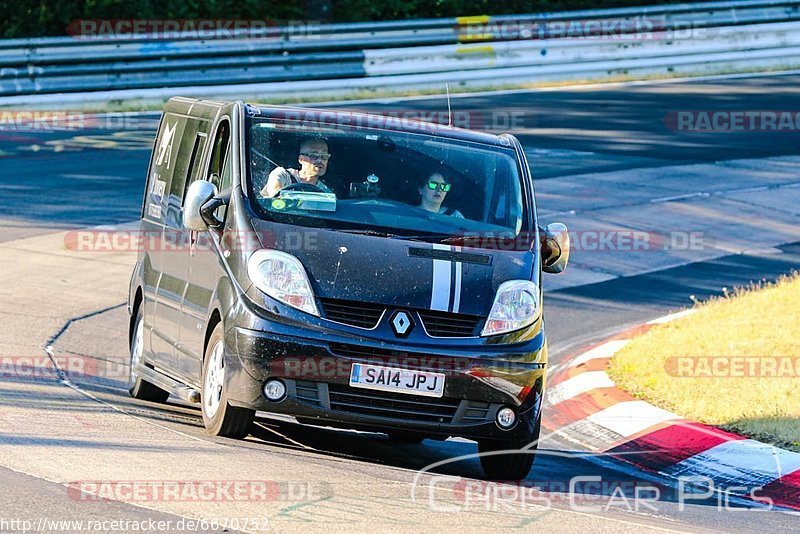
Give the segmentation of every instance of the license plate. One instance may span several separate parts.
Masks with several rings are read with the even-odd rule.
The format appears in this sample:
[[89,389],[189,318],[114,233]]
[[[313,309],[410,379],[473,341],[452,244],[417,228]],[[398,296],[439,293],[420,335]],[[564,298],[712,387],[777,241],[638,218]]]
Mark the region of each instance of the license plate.
[[444,388],[445,374],[414,370],[391,368],[368,364],[352,363],[349,385],[353,387],[435,397],[442,397]]

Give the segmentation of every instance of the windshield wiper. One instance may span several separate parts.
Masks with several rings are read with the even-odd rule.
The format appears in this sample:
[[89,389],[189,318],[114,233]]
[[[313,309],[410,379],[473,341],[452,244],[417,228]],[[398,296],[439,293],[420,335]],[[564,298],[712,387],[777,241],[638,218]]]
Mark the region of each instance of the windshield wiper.
[[466,240],[471,238],[474,242],[475,236],[450,236],[452,237],[447,237],[440,240],[440,244],[453,245],[464,245]]
[[395,239],[403,241],[411,241],[434,242],[444,244],[452,244],[456,245],[463,244],[471,236],[454,236],[451,234],[429,234],[415,235],[395,234],[369,229],[349,229],[333,228],[334,230],[357,235],[365,235]]
[[380,237],[389,238],[396,238],[403,237],[397,235],[379,231],[368,229],[344,229],[334,228],[334,230],[346,233],[358,235],[364,235]]
[[447,244],[450,240],[460,241],[464,238],[460,236],[454,237],[450,234],[424,234],[422,235],[404,235],[396,236],[393,238],[400,240],[432,242]]
[[435,240],[450,234],[436,235],[413,235],[395,234],[369,229],[346,229],[334,228],[334,230],[357,235],[364,235],[380,237],[405,241],[417,241],[428,242],[432,239]]
[[439,244],[460,246],[464,246],[475,242],[479,236],[471,235],[455,236],[451,234],[425,234],[427,235],[404,236],[397,237],[398,239],[407,240],[413,240],[429,242],[433,242]]

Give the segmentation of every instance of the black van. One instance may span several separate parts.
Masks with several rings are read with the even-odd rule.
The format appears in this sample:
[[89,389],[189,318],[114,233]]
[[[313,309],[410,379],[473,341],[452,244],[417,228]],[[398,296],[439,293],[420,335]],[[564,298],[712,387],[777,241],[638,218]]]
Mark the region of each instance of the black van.
[[302,423],[385,432],[392,440],[413,441],[459,436],[477,440],[481,453],[527,447],[525,454],[481,454],[481,464],[491,479],[520,479],[530,470],[540,425],[547,361],[540,273],[563,271],[569,256],[569,241],[565,226],[555,223],[544,230],[538,228],[532,179],[521,144],[512,135],[491,135],[451,127],[375,115],[173,98],[165,106],[151,160],[142,210],[143,245],[130,281],[130,394],[137,398],[163,403],[170,393],[201,404],[204,424],[212,435],[245,438],[257,410],[288,415]]

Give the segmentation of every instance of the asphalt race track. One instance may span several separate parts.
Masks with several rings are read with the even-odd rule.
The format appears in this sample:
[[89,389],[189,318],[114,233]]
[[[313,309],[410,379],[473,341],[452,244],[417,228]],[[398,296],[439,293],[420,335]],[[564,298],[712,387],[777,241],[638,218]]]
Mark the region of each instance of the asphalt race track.
[[[546,510],[514,504],[503,510],[475,508],[444,512],[408,498],[416,470],[449,457],[475,453],[475,445],[464,441],[426,441],[419,445],[391,444],[383,436],[306,427],[261,418],[254,435],[242,442],[209,438],[203,431],[198,408],[177,402],[161,406],[131,400],[120,381],[75,379],[73,389],[53,380],[0,377],[0,479],[8,490],[0,508],[0,517],[179,519],[204,516],[198,503],[145,503],[75,502],[64,489],[64,481],[132,478],[125,466],[142,462],[137,480],[157,475],[166,480],[226,478],[244,480],[259,478],[313,480],[325,489],[320,499],[272,503],[268,514],[271,530],[363,530],[377,525],[407,531],[429,528],[446,531],[498,528],[622,531],[649,529],[676,531],[787,531],[800,528],[800,518],[792,514],[750,508],[743,502],[720,503],[717,495],[682,508],[670,484],[620,464],[583,455],[564,439],[553,436],[544,439],[529,481],[545,493],[562,494],[571,477],[597,475],[608,481],[656,484],[664,490],[654,508],[636,510],[617,504],[581,512],[565,498],[556,498]],[[797,110],[800,75],[788,75],[460,96],[452,99],[453,111],[489,130],[513,118],[513,132],[524,142],[540,191],[549,193],[575,176],[596,175],[612,184],[590,201],[599,206],[621,192],[612,188],[615,173],[632,171],[670,177],[671,169],[706,168],[728,160],[773,160],[800,155],[800,132],[675,132],[671,116],[683,110]],[[64,239],[47,240],[54,232],[89,226],[125,223],[139,217],[146,166],[158,116],[151,114],[81,131],[0,131],[0,199],[0,244],[4,264],[58,248]],[[725,253],[615,276],[545,292],[545,306],[552,364],[564,362],[582,347],[624,328],[690,305],[690,295],[702,299],[753,280],[772,279],[800,266],[800,243],[771,244],[769,253]],[[126,312],[122,303],[128,286],[124,262],[111,259],[80,274],[66,267],[63,276],[52,280],[54,294],[72,279],[87,285],[68,289],[75,294],[86,291],[85,305],[70,309],[70,299],[53,296],[52,304],[0,312],[25,318],[26,334],[3,333],[2,355],[19,355],[51,342],[57,353],[83,355],[124,366],[127,361]],[[393,113],[439,113],[447,106],[441,97],[343,104],[346,108]],[[0,302],[18,302],[24,293],[42,289],[26,276],[16,276],[0,294]],[[481,475],[475,459],[443,466],[438,473]],[[215,517],[252,515],[248,509],[216,504]],[[798,211],[786,209],[782,220],[797,222]],[[768,218],[751,222],[755,228],[771,225]],[[43,422],[26,419],[36,414],[50,414]],[[540,194],[539,211],[546,214],[548,207]],[[94,292],[119,296],[102,300]],[[592,263],[589,255],[577,263]]]

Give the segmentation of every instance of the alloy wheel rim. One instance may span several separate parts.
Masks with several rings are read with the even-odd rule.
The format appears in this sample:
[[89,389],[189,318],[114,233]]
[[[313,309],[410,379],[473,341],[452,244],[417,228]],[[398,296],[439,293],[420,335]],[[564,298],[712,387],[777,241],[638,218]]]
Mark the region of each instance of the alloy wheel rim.
[[206,413],[209,417],[213,418],[221,404],[225,370],[224,361],[224,346],[222,341],[217,341],[212,349],[206,375],[204,386],[203,402]]
[[129,369],[129,376],[128,383],[129,387],[133,387],[138,377],[136,370],[141,360],[143,349],[143,322],[140,318],[137,323],[134,335],[133,344],[131,351],[131,359]]

